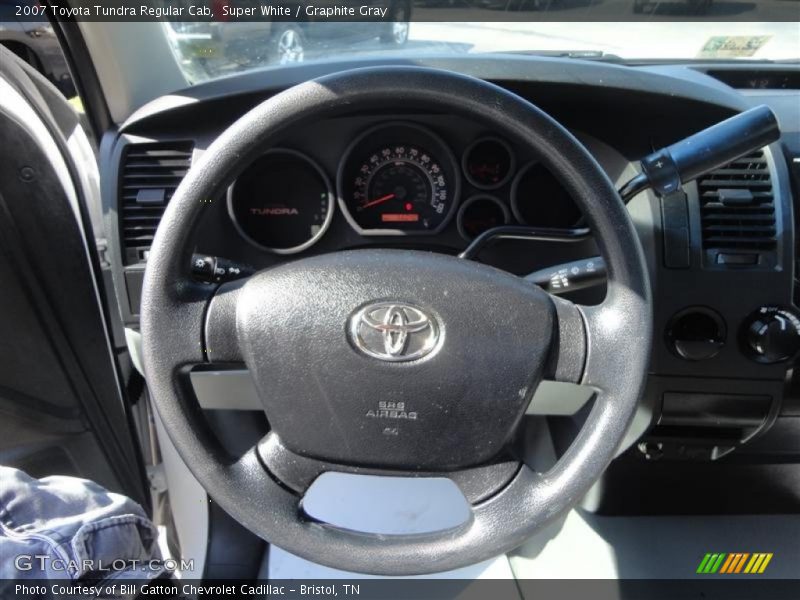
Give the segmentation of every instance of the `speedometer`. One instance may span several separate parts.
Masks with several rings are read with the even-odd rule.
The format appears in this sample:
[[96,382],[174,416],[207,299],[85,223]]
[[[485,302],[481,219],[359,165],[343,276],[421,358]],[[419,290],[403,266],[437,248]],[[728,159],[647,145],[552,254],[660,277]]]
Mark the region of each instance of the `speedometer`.
[[414,146],[383,147],[376,151],[361,166],[354,182],[350,213],[362,229],[378,229],[384,227],[427,230],[437,229],[448,214],[449,202],[448,183],[441,167],[425,150]]
[[415,125],[397,123],[370,130],[361,136],[351,148],[340,167],[338,187],[340,203],[352,226],[363,235],[387,235],[435,233],[442,229],[452,215],[458,192],[458,180],[454,158],[440,139],[427,130]]

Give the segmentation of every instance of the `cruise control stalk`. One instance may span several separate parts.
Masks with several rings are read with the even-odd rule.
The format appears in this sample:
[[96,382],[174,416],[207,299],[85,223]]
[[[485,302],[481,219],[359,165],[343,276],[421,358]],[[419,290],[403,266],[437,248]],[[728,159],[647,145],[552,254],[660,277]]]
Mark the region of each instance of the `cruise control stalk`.
[[642,173],[633,178],[620,188],[619,192],[625,202],[645,189],[652,188],[655,193],[662,197],[680,190],[681,186],[779,139],[780,131],[775,115],[769,107],[762,105],[738,114],[669,146],[652,153],[640,160]]
[[[644,190],[651,189],[661,198],[680,190],[681,186],[779,139],[780,131],[773,111],[764,104],[741,113],[640,159],[641,172],[623,185],[618,192],[625,203]],[[606,264],[599,256],[541,269],[524,277],[551,293],[558,294],[604,283],[606,276]],[[503,239],[568,242],[581,241],[589,236],[589,229],[556,229],[502,226],[488,230],[473,241],[459,257],[473,259],[490,243]]]

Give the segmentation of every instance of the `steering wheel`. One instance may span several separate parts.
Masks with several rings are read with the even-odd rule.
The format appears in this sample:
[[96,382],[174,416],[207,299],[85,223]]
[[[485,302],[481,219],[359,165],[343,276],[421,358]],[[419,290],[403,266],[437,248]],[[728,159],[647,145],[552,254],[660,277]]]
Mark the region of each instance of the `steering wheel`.
[[[597,162],[566,129],[534,105],[491,83],[452,73],[415,66],[350,70],[303,83],[270,98],[243,116],[214,141],[189,171],[168,206],[154,239],[145,275],[141,316],[145,372],[155,405],[174,445],[200,483],[220,506],[253,533],[297,555],[328,566],[363,573],[393,575],[432,573],[472,564],[513,549],[576,504],[613,458],[642,394],[652,337],[650,288],[642,249],[624,204]],[[529,149],[559,179],[579,204],[608,266],[607,296],[599,306],[580,306],[558,298],[506,272],[455,257],[405,250],[350,250],[295,260],[217,289],[191,280],[192,233],[209,200],[219,198],[242,169],[294,128],[341,115],[386,108],[461,115]],[[458,485],[471,505],[470,518],[455,528],[415,535],[376,535],[348,530],[314,520],[302,511],[302,495],[319,474],[330,471],[416,477],[448,477]],[[191,393],[186,374],[193,366],[210,363],[246,363],[272,428],[268,435],[241,457],[230,457],[210,431]],[[544,379],[582,383],[597,392],[588,418],[571,446],[548,472],[536,472],[507,452],[537,386]]]

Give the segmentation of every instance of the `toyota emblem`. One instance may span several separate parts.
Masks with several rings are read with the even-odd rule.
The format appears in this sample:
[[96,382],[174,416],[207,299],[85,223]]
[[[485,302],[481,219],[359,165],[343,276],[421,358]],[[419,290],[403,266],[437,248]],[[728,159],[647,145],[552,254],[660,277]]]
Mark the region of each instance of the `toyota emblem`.
[[353,315],[350,320],[350,333],[355,347],[366,355],[385,361],[394,362],[410,361],[421,358],[429,354],[438,347],[440,339],[440,330],[435,317],[412,305],[398,302],[382,302],[367,305]]

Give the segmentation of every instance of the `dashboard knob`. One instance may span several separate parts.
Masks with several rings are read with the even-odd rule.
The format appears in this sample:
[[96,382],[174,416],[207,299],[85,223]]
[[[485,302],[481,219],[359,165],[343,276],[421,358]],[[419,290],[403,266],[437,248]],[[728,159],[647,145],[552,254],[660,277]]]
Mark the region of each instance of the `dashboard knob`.
[[773,306],[760,308],[751,316],[746,326],[745,337],[747,348],[751,351],[753,358],[761,362],[772,363],[779,362],[793,358],[800,350],[800,319],[791,311],[787,309]]

